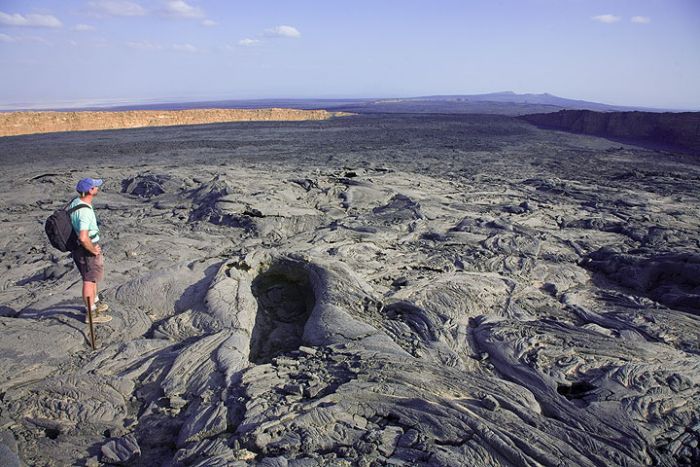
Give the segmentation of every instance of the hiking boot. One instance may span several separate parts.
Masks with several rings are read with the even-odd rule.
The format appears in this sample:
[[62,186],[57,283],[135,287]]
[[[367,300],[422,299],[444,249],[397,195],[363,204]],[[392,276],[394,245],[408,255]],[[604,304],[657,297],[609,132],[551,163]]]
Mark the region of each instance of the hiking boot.
[[[93,314],[92,320],[93,324],[100,324],[109,322],[112,320],[112,316],[106,315],[101,315]],[[89,324],[89,318],[87,314],[86,315],[84,319],[84,320],[86,324]]]
[[93,308],[93,309],[97,314],[99,317],[99,314],[104,313],[109,309],[108,305],[102,302],[98,302]]

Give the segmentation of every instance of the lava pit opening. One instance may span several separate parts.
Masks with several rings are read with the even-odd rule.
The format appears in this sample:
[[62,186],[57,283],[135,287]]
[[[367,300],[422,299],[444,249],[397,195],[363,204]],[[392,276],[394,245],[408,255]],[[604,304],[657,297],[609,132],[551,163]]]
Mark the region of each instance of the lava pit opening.
[[249,359],[252,363],[259,364],[267,363],[276,356],[297,349],[303,344],[302,340],[305,325],[315,304],[315,297],[307,272],[302,266],[285,264],[273,267],[256,278],[251,285],[251,290],[258,303],[258,307],[255,324],[251,335]]

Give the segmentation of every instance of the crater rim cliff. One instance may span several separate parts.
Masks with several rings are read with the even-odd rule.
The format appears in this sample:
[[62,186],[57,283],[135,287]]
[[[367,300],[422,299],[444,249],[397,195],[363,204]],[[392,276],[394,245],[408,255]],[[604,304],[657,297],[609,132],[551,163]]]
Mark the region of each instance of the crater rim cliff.
[[331,118],[352,115],[345,112],[330,112],[326,110],[306,110],[279,108],[253,109],[227,109],[211,108],[209,109],[160,110],[104,111],[34,111],[0,112],[0,137],[45,133],[106,130],[151,127],[157,127],[219,123],[266,121],[307,121],[326,120]]

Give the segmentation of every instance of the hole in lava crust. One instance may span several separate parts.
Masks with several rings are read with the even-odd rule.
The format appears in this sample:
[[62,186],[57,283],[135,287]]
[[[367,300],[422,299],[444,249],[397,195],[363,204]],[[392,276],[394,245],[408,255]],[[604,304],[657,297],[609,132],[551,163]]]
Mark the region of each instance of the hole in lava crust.
[[258,304],[258,309],[250,343],[250,350],[249,359],[252,363],[259,364],[266,363],[276,356],[299,348],[302,343],[304,327],[315,304],[314,293],[309,281],[308,273],[301,267],[297,267],[285,265],[285,267],[273,268],[257,277],[253,282],[251,288]]
[[584,381],[579,382],[575,382],[570,385],[559,384],[557,388],[557,392],[562,395],[569,400],[582,399],[591,391],[595,390],[596,386]]

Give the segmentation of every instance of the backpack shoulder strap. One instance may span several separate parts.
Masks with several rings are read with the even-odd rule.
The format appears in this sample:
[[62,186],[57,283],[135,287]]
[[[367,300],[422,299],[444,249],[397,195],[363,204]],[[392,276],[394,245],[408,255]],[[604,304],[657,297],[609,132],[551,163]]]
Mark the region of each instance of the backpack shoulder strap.
[[71,214],[75,211],[82,208],[90,208],[92,207],[86,204],[79,204],[75,206],[65,210],[69,213],[67,214]]

